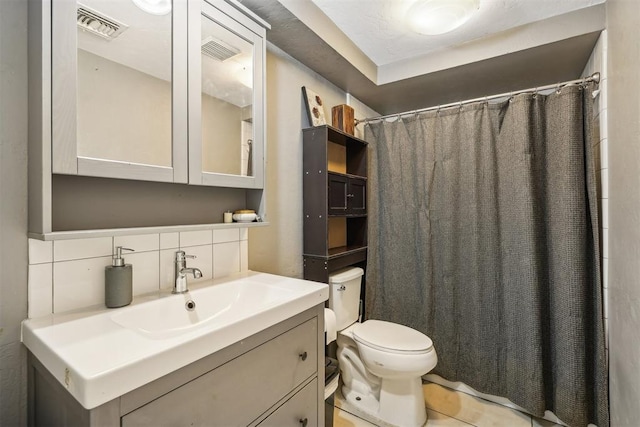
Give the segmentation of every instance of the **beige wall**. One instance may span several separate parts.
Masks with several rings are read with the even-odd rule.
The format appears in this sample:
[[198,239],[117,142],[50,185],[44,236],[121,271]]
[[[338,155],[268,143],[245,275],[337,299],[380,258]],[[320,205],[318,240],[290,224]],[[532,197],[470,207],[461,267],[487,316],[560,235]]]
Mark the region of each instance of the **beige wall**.
[[26,424],[26,381],[25,352],[20,340],[20,326],[27,313],[27,125],[27,1],[0,1],[0,196],[0,426],[18,426]]
[[640,44],[638,40],[638,23],[640,19],[640,2],[636,0],[607,0],[608,62],[608,99],[609,171],[609,253],[609,344],[611,426],[637,426],[640,419],[640,322],[640,93]]
[[78,49],[78,152],[80,156],[172,167],[171,88],[170,83],[88,52]]
[[232,104],[207,95],[202,94],[202,137],[203,171],[240,175],[241,171],[241,135],[242,109]]
[[[325,108],[325,116],[330,124],[331,106],[347,103],[348,95],[270,43],[267,54],[267,132],[266,173],[267,207],[269,227],[250,229],[249,260],[250,269],[301,278],[303,274],[302,248],[303,236],[302,189],[302,129],[308,126],[301,89],[304,85],[323,97]],[[351,98],[349,103],[354,107],[356,118],[378,115],[358,101]]]
[[[172,167],[171,86],[168,82],[80,49],[78,55],[78,152],[80,156]],[[240,174],[241,164],[241,108],[208,95],[202,94],[202,112],[203,170],[210,172]]]

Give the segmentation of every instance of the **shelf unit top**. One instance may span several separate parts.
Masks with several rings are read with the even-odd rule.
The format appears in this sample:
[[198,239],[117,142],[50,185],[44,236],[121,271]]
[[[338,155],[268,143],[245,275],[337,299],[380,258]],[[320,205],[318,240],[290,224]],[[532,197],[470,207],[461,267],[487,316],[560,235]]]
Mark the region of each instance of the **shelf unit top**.
[[321,125],[319,126],[311,127],[303,129],[304,133],[316,131],[322,129],[326,129],[328,135],[327,139],[331,142],[341,145],[346,145],[348,141],[359,143],[365,146],[369,143],[365,141],[343,131],[333,127],[329,125]]

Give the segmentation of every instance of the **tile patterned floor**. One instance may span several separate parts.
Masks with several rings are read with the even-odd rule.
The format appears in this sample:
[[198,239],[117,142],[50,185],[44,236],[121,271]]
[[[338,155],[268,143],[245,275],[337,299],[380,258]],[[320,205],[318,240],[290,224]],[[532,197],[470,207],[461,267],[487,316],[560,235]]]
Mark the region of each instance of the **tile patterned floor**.
[[[559,425],[545,420],[537,419],[513,409],[460,392],[449,389],[433,383],[424,383],[425,398],[428,417],[426,427],[550,427]],[[335,408],[333,427],[375,427],[375,425],[339,408]]]

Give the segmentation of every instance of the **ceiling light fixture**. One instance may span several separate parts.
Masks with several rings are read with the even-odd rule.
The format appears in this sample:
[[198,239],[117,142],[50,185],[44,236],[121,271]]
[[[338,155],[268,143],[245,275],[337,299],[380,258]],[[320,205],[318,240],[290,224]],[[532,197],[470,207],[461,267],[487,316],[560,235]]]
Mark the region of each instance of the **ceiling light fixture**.
[[426,35],[437,35],[449,32],[461,26],[468,21],[471,16],[479,9],[480,4],[480,0],[418,0],[407,10],[407,18],[411,26],[416,32]]
[[155,15],[165,15],[171,12],[172,6],[172,0],[132,0],[134,4],[142,10],[148,13]]

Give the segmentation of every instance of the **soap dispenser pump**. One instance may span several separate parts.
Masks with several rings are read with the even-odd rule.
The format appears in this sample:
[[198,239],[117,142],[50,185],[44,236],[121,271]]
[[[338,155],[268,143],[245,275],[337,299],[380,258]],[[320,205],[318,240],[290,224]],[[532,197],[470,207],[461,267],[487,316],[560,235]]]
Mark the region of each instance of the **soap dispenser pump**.
[[126,264],[122,254],[122,250],[134,251],[133,249],[125,248],[118,246],[112,260],[112,265],[105,268],[105,305],[109,308],[114,308],[126,306],[132,302],[132,271],[133,269],[131,264]]

